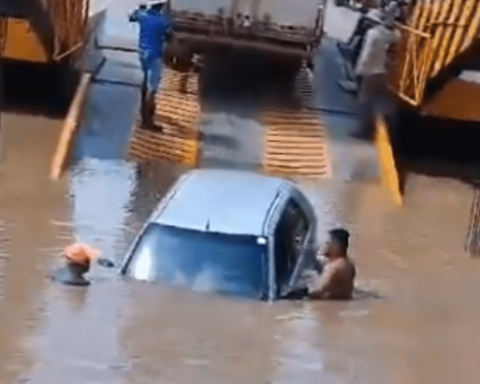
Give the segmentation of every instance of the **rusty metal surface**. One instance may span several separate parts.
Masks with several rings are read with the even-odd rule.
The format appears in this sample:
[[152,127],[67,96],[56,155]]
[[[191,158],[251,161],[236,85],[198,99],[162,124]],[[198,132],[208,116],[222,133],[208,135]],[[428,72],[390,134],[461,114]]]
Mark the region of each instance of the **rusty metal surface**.
[[201,46],[219,46],[223,45],[252,47],[267,50],[276,48],[280,52],[299,54],[303,52],[311,51],[319,41],[319,37],[314,30],[303,27],[285,27],[266,24],[258,24],[256,28],[248,29],[231,29],[224,20],[209,17],[190,14],[183,14],[174,17],[174,24],[175,36],[179,39],[187,42],[194,47]]
[[11,59],[40,62],[62,61],[78,54],[83,46],[88,18],[89,0],[36,0],[30,1],[20,0],[15,3],[15,8],[3,12],[7,17],[7,27],[4,35],[5,47],[2,57]]
[[89,9],[89,0],[43,0],[47,2],[47,7],[51,20],[54,20],[54,60],[60,60],[72,53],[83,45],[87,26]]
[[479,39],[480,25],[480,8],[478,0],[448,0],[442,1],[424,0],[418,2],[413,9],[406,26],[402,26],[402,40],[397,57],[397,75],[393,86],[398,95],[410,104],[417,106],[423,103],[427,84],[442,72],[446,70]]
[[[182,73],[165,68],[162,80],[157,96],[154,123],[162,127],[163,133],[142,129],[140,125],[141,121],[139,114],[132,134],[128,154],[129,159],[136,161],[155,160],[165,160],[190,166],[195,166],[198,161],[199,146],[198,141],[198,121],[200,113],[200,106],[198,102],[198,75],[194,73]],[[180,90],[181,82],[188,76],[185,93]]]
[[3,53],[5,48],[6,39],[8,24],[8,20],[4,15],[0,14],[0,57],[3,57]]
[[[214,10],[207,11],[180,7],[174,0],[172,4],[171,14],[176,35],[181,37],[184,41],[205,46],[205,42],[209,42],[209,45],[239,45],[250,46],[266,50],[271,46],[276,46],[285,50],[286,54],[298,54],[302,52],[313,50],[319,43],[322,38],[324,14],[326,1],[317,2],[306,0],[306,3],[293,4],[289,2],[278,3],[272,9],[277,16],[263,12],[272,7],[271,3],[265,10],[263,1],[258,5],[258,9],[251,4],[238,4],[238,11]],[[305,16],[292,22],[285,22],[292,13],[292,7],[297,10],[301,10]],[[279,18],[278,15],[286,15],[287,19]],[[296,52],[287,52],[289,49]]]
[[175,11],[185,11],[212,16],[219,15],[223,15],[227,17],[241,15],[248,15],[251,20],[262,20],[269,19],[272,23],[280,25],[285,25],[304,26],[311,29],[314,27],[316,10],[319,4],[319,0],[298,0],[294,1],[288,0],[214,0],[207,1],[187,0],[171,0],[171,9]]
[[313,55],[314,51],[306,49],[305,45],[297,44],[286,44],[283,42],[277,43],[257,41],[249,39],[242,39],[234,37],[219,37],[200,36],[194,33],[177,33],[176,36],[177,41],[183,44],[190,46],[192,51],[195,52],[202,53],[225,47],[230,48],[249,49],[284,56],[291,56],[303,58],[307,58]]
[[50,56],[48,51],[45,47],[39,35],[33,31],[28,21],[24,19],[6,18],[2,30],[3,28],[4,33],[2,37],[2,57],[5,58],[15,60],[27,60],[33,62],[45,62],[49,61]]
[[480,111],[479,107],[480,95],[480,84],[466,81],[461,79],[452,79],[439,91],[435,95],[432,99],[428,100],[421,110],[422,114],[427,115],[444,118],[480,122]]

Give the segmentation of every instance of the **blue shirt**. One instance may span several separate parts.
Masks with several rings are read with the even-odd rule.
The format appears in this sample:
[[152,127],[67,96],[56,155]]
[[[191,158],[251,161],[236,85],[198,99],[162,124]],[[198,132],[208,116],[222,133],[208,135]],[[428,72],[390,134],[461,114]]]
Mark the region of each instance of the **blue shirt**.
[[139,42],[139,49],[144,52],[147,52],[158,57],[161,57],[163,53],[163,47],[166,36],[170,31],[170,24],[166,16],[158,12],[149,10],[140,10],[136,9],[129,17],[129,22],[138,22],[140,27]]

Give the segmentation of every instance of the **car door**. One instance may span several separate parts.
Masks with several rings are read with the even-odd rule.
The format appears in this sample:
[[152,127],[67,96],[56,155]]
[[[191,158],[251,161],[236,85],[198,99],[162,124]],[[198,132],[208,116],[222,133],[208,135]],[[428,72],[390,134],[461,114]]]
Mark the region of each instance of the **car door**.
[[305,289],[306,283],[303,281],[304,271],[315,268],[317,255],[317,222],[316,215],[312,206],[309,201],[303,193],[297,190],[295,190],[291,198],[299,211],[299,215],[303,218],[303,225],[301,230],[296,233],[295,243],[297,255],[296,265],[290,277],[288,285],[285,289],[285,294],[288,294],[293,291]]
[[299,200],[294,197],[290,197],[283,207],[282,212],[276,226],[274,234],[275,279],[277,290],[276,294],[281,297],[290,290],[291,283],[300,262],[304,259],[303,254],[309,240],[309,234],[312,229],[311,221],[309,219]]

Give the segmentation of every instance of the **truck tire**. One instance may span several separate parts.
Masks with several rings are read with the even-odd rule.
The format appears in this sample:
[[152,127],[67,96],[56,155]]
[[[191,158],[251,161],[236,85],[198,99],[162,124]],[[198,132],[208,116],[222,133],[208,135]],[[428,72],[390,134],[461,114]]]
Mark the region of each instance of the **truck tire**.
[[309,57],[306,62],[306,67],[313,72],[315,67],[313,59],[313,57]]

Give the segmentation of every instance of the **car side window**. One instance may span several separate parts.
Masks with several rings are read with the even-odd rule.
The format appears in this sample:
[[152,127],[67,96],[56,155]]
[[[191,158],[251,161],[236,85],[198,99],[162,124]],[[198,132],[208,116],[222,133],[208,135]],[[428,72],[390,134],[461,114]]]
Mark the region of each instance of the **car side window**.
[[275,266],[276,278],[277,286],[280,288],[289,281],[290,277],[293,272],[298,259],[301,253],[302,247],[309,228],[309,224],[306,216],[299,204],[295,200],[290,199],[287,204],[277,225],[274,236]]

